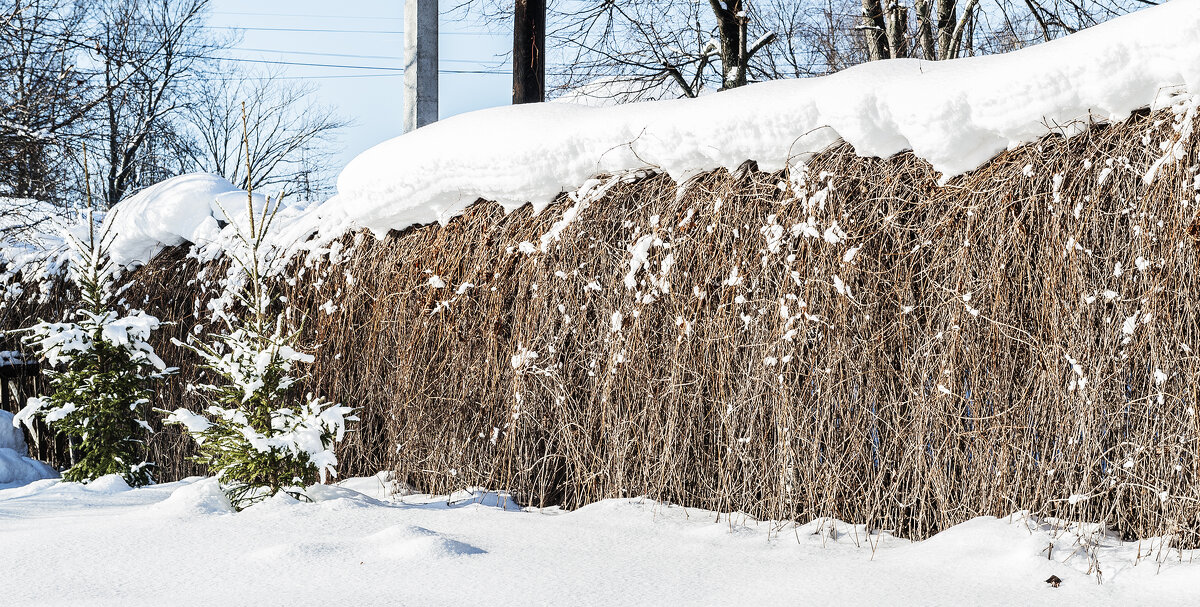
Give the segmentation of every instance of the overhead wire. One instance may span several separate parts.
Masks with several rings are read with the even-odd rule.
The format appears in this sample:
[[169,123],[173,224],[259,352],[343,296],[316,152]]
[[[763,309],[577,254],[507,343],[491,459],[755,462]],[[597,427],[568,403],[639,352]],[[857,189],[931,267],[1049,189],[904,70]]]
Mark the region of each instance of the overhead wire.
[[[228,81],[246,79],[296,80],[394,77],[403,75],[404,67],[299,61],[281,59],[217,56],[201,56],[195,58],[241,63],[370,71],[386,73],[360,74],[325,74],[294,76],[283,76],[212,78],[218,81]],[[403,30],[297,27],[221,25],[202,24],[195,27],[204,29],[314,33],[403,35]],[[477,69],[439,69],[438,74],[457,75],[512,75],[506,59],[494,60],[440,59],[438,63],[451,63],[488,66]],[[298,50],[234,47],[220,50],[355,59],[404,60],[401,56],[322,52]],[[382,20],[402,20],[402,17],[389,17],[275,13],[240,11],[212,11],[212,15],[256,16],[283,18],[348,19]],[[494,37],[495,33],[483,32],[441,31],[438,35]]]
[[[279,49],[269,49],[242,47],[234,47],[229,50],[236,50],[252,52],[304,55],[309,56],[324,56],[346,58],[392,60],[402,61],[405,59],[400,56],[371,55],[306,51]],[[448,59],[441,58],[438,62],[482,64],[496,63],[496,60]],[[507,60],[501,62],[506,64]]]
[[[203,24],[195,26],[204,29],[239,30],[248,31],[269,31],[292,32],[321,33],[381,34],[394,35],[403,35],[403,30],[344,29],[322,28],[298,28],[276,27],[242,26],[220,26]],[[497,34],[485,32],[439,32],[439,36],[480,36],[493,37]]]
[[[293,66],[370,70],[403,73],[406,68],[387,66],[364,66],[299,62],[227,57],[211,57],[210,59],[225,61]],[[484,70],[446,70],[438,69],[439,73],[477,74],[510,73],[506,71]]]
[[211,11],[211,14],[218,15],[253,16],[263,16],[281,18],[308,18],[331,19],[354,19],[378,21],[381,20],[394,20],[399,21],[404,17],[375,16],[351,15],[330,15],[286,13],[245,12],[235,11]]
[[[336,74],[313,76],[311,78],[383,77],[403,74],[404,67],[362,65],[237,57],[212,57],[212,59],[243,63],[255,63],[275,65],[392,72],[388,74]],[[379,34],[402,35],[404,30],[386,30],[296,27],[230,26],[205,24],[198,27],[209,29],[319,33]],[[404,61],[403,57],[397,56],[344,53],[333,53],[298,50],[235,47],[227,50],[236,50],[250,52],[356,59],[372,59]],[[438,63],[452,63],[487,66],[491,64],[497,66],[478,69],[438,69],[441,74],[477,74],[490,75],[511,74],[510,69],[503,68],[503,60],[500,65],[494,60],[440,59]],[[402,20],[402,17],[381,17],[252,12],[248,11],[213,11],[213,15],[223,15],[313,18],[323,19],[334,18],[381,20]],[[493,36],[485,32],[449,32],[441,31],[438,35]]]

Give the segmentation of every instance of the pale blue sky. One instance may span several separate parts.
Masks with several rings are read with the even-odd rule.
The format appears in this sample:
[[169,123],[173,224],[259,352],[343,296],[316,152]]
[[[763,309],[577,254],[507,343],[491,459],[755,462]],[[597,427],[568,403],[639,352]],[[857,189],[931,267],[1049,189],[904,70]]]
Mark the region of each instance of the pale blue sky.
[[[242,27],[241,40],[229,56],[254,60],[400,68],[403,51],[403,0],[345,0],[336,3],[325,0],[212,0],[210,28]],[[341,132],[335,173],[349,160],[370,146],[402,133],[402,77],[398,71],[287,65],[246,65],[255,68],[278,68],[283,77],[311,79],[317,86],[318,101],[336,107],[341,115],[354,120],[354,125]],[[506,31],[490,31],[486,24],[462,21],[443,13],[440,26],[440,113],[442,117],[482,108],[508,104],[511,100],[511,73],[503,55],[511,50],[510,26],[502,24]],[[496,74],[445,73],[449,70],[500,72]],[[282,30],[353,30],[330,32]],[[457,3],[442,1],[443,10]]]

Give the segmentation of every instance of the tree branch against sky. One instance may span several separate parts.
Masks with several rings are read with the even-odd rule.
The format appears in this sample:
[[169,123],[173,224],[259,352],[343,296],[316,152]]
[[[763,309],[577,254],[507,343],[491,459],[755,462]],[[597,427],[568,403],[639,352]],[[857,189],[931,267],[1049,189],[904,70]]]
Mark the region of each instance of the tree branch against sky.
[[[196,101],[187,108],[186,120],[195,134],[192,161],[198,169],[220,174],[239,187],[249,186],[256,190],[279,188],[295,191],[298,179],[310,171],[312,164],[327,164],[330,139],[334,132],[347,126],[350,122],[338,116],[333,109],[311,101],[314,90],[313,84],[280,80],[277,73],[269,72],[264,74],[254,73],[232,81],[208,82],[196,92]],[[246,184],[247,154],[243,136],[243,107],[245,113],[249,146],[249,171],[252,176],[250,183]]]
[[138,170],[145,144],[154,131],[168,128],[167,117],[188,104],[185,76],[201,74],[200,65],[220,45],[204,38],[200,29],[208,0],[111,0],[100,9],[101,26],[96,44],[98,59],[102,63],[104,83],[113,89],[104,102],[105,146],[107,170],[103,186],[103,194],[108,206],[116,205],[132,188],[152,184],[139,179]]
[[[70,0],[0,0],[0,125],[0,196],[41,199],[69,205],[78,204],[84,189],[82,148],[88,144],[94,189],[109,207],[142,187],[191,170],[216,170],[236,182],[243,179],[240,164],[227,162],[228,154],[244,154],[244,147],[220,148],[211,134],[236,127],[238,145],[241,140],[240,103],[246,102],[253,131],[250,136],[255,185],[278,185],[302,177],[304,183],[291,189],[322,191],[335,172],[331,165],[332,134],[347,123],[311,99],[315,85],[247,72],[247,65],[222,54],[239,40],[236,32],[207,26],[210,0],[105,0],[87,3]],[[231,118],[226,110],[235,107],[239,113]]]

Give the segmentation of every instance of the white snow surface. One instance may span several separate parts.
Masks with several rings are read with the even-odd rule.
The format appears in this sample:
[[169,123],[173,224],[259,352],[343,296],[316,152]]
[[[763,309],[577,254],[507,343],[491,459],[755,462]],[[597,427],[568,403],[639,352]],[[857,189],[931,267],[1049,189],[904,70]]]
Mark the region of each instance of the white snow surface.
[[911,59],[866,63],[826,77],[765,82],[696,99],[655,101],[606,108],[554,103],[493,108],[452,117],[373,147],[349,163],[338,179],[338,195],[315,208],[307,218],[306,228],[335,236],[355,228],[368,228],[378,234],[416,224],[450,220],[479,198],[493,200],[511,210],[530,202],[537,209],[596,175],[648,168],[665,171],[678,181],[703,170],[734,167],[753,159],[766,171],[798,163],[841,139],[851,143],[858,155],[885,157],[910,149],[948,178],[975,169],[998,153],[1056,131],[1070,135],[1084,130],[1090,121],[1123,120],[1135,109],[1168,105],[1172,96],[1200,90],[1200,0],[1172,0],[1053,41],[1007,54],[934,62]]
[[[313,504],[278,496],[235,515],[211,477],[132,489],[113,476],[84,485],[49,480],[0,491],[0,540],[10,581],[4,592],[5,605],[448,605],[1052,605],[1182,605],[1200,602],[1200,564],[1191,564],[1191,553],[1154,554],[1149,543],[1127,543],[1082,527],[1017,515],[1005,519],[977,518],[917,544],[826,518],[805,524],[758,522],[742,515],[728,516],[637,499],[610,499],[573,511],[517,508],[506,496],[474,489],[447,496],[409,495],[394,499],[383,475],[310,488]],[[1095,540],[1104,583],[1087,573],[1090,561],[1080,546]],[[1051,574],[1064,580],[1058,589],[1044,582]]]
[[[57,207],[47,202],[28,199],[0,198],[0,285],[11,283],[11,279],[19,273],[33,268],[35,276],[59,272],[67,259],[68,241],[74,229],[83,226],[86,235],[86,221],[81,218],[79,213]],[[20,285],[8,284],[0,287],[0,296],[5,299],[21,296]]]
[[[163,248],[188,243],[203,245],[218,241],[222,225],[243,220],[247,214],[247,193],[217,174],[193,173],[172,178],[144,189],[122,201],[106,216],[101,229],[111,257],[115,265],[122,266],[144,263]],[[266,198],[255,195],[255,212],[260,214]]]
[[7,411],[0,411],[0,449],[7,449],[17,451],[22,454],[26,454],[27,448],[22,431],[13,424],[13,414]]
[[58,477],[58,473],[45,463],[29,458],[26,444],[22,430],[14,425],[12,412],[0,411],[0,488],[20,486],[38,480]]

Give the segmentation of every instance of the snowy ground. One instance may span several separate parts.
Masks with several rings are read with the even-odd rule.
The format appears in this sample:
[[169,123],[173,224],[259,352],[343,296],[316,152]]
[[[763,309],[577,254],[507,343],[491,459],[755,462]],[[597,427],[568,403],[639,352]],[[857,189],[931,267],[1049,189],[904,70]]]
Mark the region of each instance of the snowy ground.
[[[1138,546],[1104,538],[1098,553],[1105,584],[1098,585],[1074,534],[1053,533],[1027,519],[976,519],[922,543],[911,543],[885,535],[868,538],[852,527],[828,522],[781,526],[728,517],[636,499],[609,500],[573,512],[517,509],[494,494],[462,494],[451,499],[412,495],[392,502],[379,478],[352,479],[340,487],[318,487],[315,504],[277,499],[231,514],[211,479],[195,479],[132,490],[115,477],[106,477],[86,486],[47,480],[0,490],[0,549],[7,575],[3,604],[172,605],[201,604],[322,605],[377,604],[412,605],[646,605],[835,604],[839,605],[1120,604],[1184,605],[1200,603],[1200,563],[1179,562],[1179,556],[1145,556],[1135,565]],[[1054,573],[1064,582],[1053,589],[1043,581]],[[1044,551],[1054,541],[1053,561]]]

